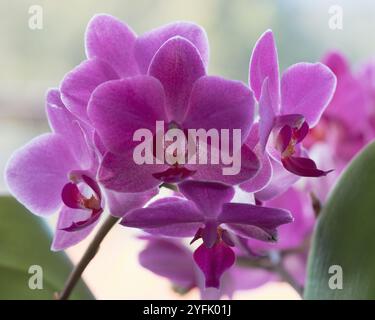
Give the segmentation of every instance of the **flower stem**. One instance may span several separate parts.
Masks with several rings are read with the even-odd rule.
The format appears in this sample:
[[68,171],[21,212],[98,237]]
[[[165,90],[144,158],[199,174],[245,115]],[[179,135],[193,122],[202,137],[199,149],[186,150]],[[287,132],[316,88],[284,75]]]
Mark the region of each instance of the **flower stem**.
[[300,285],[298,283],[292,275],[287,271],[282,262],[281,260],[279,264],[274,265],[274,269],[276,273],[296,291],[300,296],[301,297],[303,297],[303,287]]
[[257,258],[241,257],[237,257],[237,264],[243,267],[254,268],[258,268],[268,270],[268,271],[277,273],[280,277],[283,280],[293,287],[298,294],[302,297],[303,295],[303,287],[299,285],[297,281],[294,278],[284,266],[282,257],[286,255],[294,253],[294,250],[289,250],[291,251],[277,253],[281,256],[275,261],[268,256],[261,257]]
[[80,279],[82,274],[90,262],[95,256],[99,249],[101,243],[105,237],[112,228],[120,219],[111,215],[109,215],[100,228],[94,238],[90,244],[79,262],[75,267],[69,276],[62,291],[57,294],[57,300],[67,300],[77,283]]

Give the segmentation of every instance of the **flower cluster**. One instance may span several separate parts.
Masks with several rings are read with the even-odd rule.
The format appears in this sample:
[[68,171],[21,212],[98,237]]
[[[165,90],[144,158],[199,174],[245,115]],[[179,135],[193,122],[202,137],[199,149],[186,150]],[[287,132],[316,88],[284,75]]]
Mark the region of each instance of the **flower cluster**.
[[[336,76],[345,78],[338,88],[350,85],[351,77],[344,62],[337,56],[329,58],[327,64],[334,64],[333,72],[322,63],[300,63],[290,66],[280,78],[275,40],[272,31],[266,31],[257,42],[251,55],[248,84],[207,74],[209,54],[208,40],[204,29],[192,23],[182,22],[172,23],[137,36],[128,26],[108,15],[97,15],[88,24],[85,41],[87,59],[65,76],[59,88],[47,91],[46,110],[52,132],[39,136],[14,153],[7,166],[6,179],[12,194],[33,213],[42,216],[58,212],[59,216],[52,249],[61,250],[78,243],[95,228],[106,209],[114,216],[120,218],[122,226],[141,229],[147,233],[148,247],[140,254],[141,264],[158,274],[168,277],[180,288],[188,290],[194,287],[208,287],[220,288],[219,294],[232,294],[235,289],[257,286],[273,277],[272,273],[257,268],[258,276],[247,275],[245,265],[262,259],[266,250],[299,248],[311,230],[314,220],[309,196],[296,190],[292,185],[303,176],[314,179],[326,176],[333,168],[323,163],[320,169],[310,157],[304,144],[311,148],[323,126],[330,126],[335,103],[342,98],[339,90],[331,104],[332,112],[323,117],[323,125],[319,121],[332,98],[336,87]],[[180,161],[186,157],[185,148],[179,149],[180,156],[172,152],[169,156],[177,160],[172,164],[161,160],[159,151],[167,152],[173,141],[160,143],[163,150],[151,149],[151,162],[141,164],[134,160],[134,150],[139,148],[141,139],[135,138],[137,130],[146,129],[151,132],[152,142],[159,138],[157,123],[163,123],[166,129],[178,129],[187,136],[192,129],[208,132],[239,132],[240,142],[213,146],[213,136],[209,136],[205,143],[197,143],[192,146],[200,161],[193,163]],[[225,174],[228,163],[221,158],[214,161],[216,148],[222,151],[229,148],[242,159],[236,166],[235,174]],[[305,250],[292,250],[289,259],[292,266],[304,264]],[[153,197],[158,194],[161,186],[174,187],[174,195],[154,201]],[[195,250],[193,254],[175,238],[189,238]],[[297,270],[303,279],[303,266]],[[236,256],[239,264],[235,266]]]

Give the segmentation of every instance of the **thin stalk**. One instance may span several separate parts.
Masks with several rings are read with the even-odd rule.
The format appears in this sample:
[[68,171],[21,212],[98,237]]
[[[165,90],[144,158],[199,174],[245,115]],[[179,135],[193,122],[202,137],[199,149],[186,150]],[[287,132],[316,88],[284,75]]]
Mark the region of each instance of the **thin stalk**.
[[72,271],[67,280],[63,289],[57,296],[57,300],[67,300],[75,287],[77,283],[80,279],[82,274],[90,262],[95,256],[99,249],[101,243],[105,237],[112,228],[119,220],[119,218],[109,215],[100,228],[94,238],[90,244],[79,262]]

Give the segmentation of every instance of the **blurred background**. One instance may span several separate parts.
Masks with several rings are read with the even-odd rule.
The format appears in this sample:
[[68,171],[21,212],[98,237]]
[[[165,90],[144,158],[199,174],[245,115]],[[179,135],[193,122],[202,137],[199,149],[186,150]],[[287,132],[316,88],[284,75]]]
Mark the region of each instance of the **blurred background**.
[[[136,0],[83,0],[79,1],[65,0],[25,1],[0,0],[0,36],[2,40],[0,51],[0,166],[1,173],[11,153],[33,137],[48,130],[44,109],[44,96],[47,88],[57,87],[65,74],[85,58],[83,37],[87,23],[95,13],[112,14],[130,25],[138,34],[175,20],[195,21],[206,29],[210,43],[210,56],[209,73],[247,81],[249,56],[256,40],[269,27],[274,31],[277,42],[281,69],[300,61],[317,62],[328,49],[341,49],[354,64],[375,56],[375,39],[372,33],[375,29],[375,2],[371,0],[352,1],[348,0],[268,0],[264,1],[240,0]],[[85,279],[98,299],[165,299],[178,298],[167,281],[154,275],[139,266],[136,254],[143,248],[143,243],[134,238],[138,235],[118,227],[105,240],[98,255],[85,272]],[[294,299],[299,297],[286,283],[270,283],[257,289],[236,293],[235,299]],[[329,28],[329,8],[333,5],[340,5],[343,10],[343,30],[333,30]],[[29,29],[29,7],[36,4],[43,8],[43,29]],[[73,261],[78,261],[89,240],[67,251]],[[2,173],[0,179],[0,192],[7,193]],[[183,297],[193,299],[198,298],[198,292],[194,291]],[[55,222],[53,218],[49,223],[52,229]]]

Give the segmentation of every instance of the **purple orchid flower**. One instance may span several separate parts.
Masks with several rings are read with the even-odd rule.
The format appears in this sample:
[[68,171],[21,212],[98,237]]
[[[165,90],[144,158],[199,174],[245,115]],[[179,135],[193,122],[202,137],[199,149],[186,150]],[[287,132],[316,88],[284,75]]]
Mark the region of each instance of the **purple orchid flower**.
[[320,63],[298,63],[287,69],[279,81],[278,61],[277,52],[272,31],[267,31],[260,38],[256,44],[251,57],[250,63],[249,82],[259,106],[259,149],[265,152],[265,157],[269,157],[273,172],[273,179],[269,186],[257,194],[261,200],[266,200],[284,191],[299,178],[293,175],[299,176],[316,177],[324,176],[329,172],[318,169],[315,163],[307,155],[301,144],[311,128],[317,124],[321,116],[331,99],[336,85],[336,78],[329,68]]
[[[93,230],[104,210],[104,195],[96,179],[96,175],[99,165],[99,157],[91,141],[93,130],[87,125],[79,120],[67,110],[60,98],[59,90],[50,90],[47,94],[46,110],[50,125],[53,132],[41,135],[14,153],[7,165],[5,176],[9,189],[16,198],[32,212],[38,215],[44,216],[59,212],[57,227],[52,246],[52,250],[61,250],[80,242]],[[109,199],[115,215],[121,216],[120,212],[124,213],[128,210],[144,205],[154,194],[156,190],[152,190],[147,193],[134,196],[124,194],[118,195],[112,195]],[[111,200],[117,196],[117,202]],[[127,202],[132,197],[132,202]]]
[[371,108],[367,108],[370,94],[366,89],[369,81],[363,81],[363,76],[359,73],[352,72],[349,63],[344,55],[336,51],[328,52],[321,61],[328,66],[337,77],[337,88],[332,100],[318,125],[312,130],[305,144],[309,149],[314,145],[318,143],[327,143],[332,149],[332,154],[339,170],[335,170],[340,172],[345,166],[362,147],[373,138],[374,134],[371,122]]
[[251,91],[239,82],[206,75],[208,60],[208,42],[204,30],[195,24],[183,22],[173,23],[151,31],[139,37],[127,26],[111,16],[100,15],[93,18],[86,31],[86,50],[88,59],[67,75],[61,85],[62,98],[69,110],[79,118],[93,125],[96,131],[96,142],[108,151],[104,156],[99,172],[99,180],[106,188],[121,192],[138,192],[150,189],[164,182],[177,182],[190,177],[200,180],[211,180],[234,184],[247,180],[253,176],[259,168],[258,159],[250,149],[245,146],[235,152],[241,152],[242,164],[240,174],[224,176],[221,171],[223,164],[213,165],[168,165],[164,164],[146,165],[135,164],[133,158],[134,147],[138,144],[133,141],[133,136],[137,129],[149,129],[156,135],[156,121],[164,121],[166,128],[195,129],[240,129],[243,142],[249,132],[253,119],[253,107],[254,103]]
[[201,299],[208,300],[219,299],[223,297],[233,298],[234,293],[240,290],[245,290],[252,289],[264,284],[272,278],[272,275],[267,271],[259,269],[254,269],[250,270],[236,265],[232,268],[228,270],[222,275],[220,288],[205,288],[205,282],[204,275],[194,262],[191,250],[178,239],[154,237],[144,237],[147,242],[146,247],[139,253],[139,261],[142,266],[157,275],[167,278],[172,284],[175,291],[184,294],[195,288],[199,288]]
[[254,238],[264,241],[275,241],[277,237],[277,227],[292,221],[290,213],[286,210],[263,207],[240,203],[229,203],[234,195],[234,188],[220,183],[188,180],[179,184],[179,190],[186,199],[175,197],[166,198],[156,201],[146,208],[131,211],[123,219],[121,224],[128,227],[138,228],[155,235],[178,237],[193,237],[192,243],[201,237],[203,242],[194,253],[194,260],[205,275],[207,287],[219,287],[221,274],[232,266],[235,260],[235,255],[230,246],[234,246],[231,237],[231,232],[246,238]]
[[[134,133],[139,129],[147,128],[155,135],[155,122],[161,121],[183,129],[203,128],[220,130],[233,128],[240,129],[245,136],[250,128],[252,116],[252,95],[242,84],[215,77],[201,77],[192,88],[189,108],[186,104],[183,109],[188,110],[179,124],[176,119],[167,116],[168,106],[165,102],[165,92],[159,81],[151,76],[138,76],[101,85],[93,94],[89,104],[89,115],[104,144],[110,152],[105,155],[99,173],[99,179],[103,185],[110,189],[123,192],[140,192],[154,187],[164,182],[178,182],[189,177],[201,180],[211,180],[234,184],[247,180],[257,173],[259,167],[257,157],[246,145],[240,150],[242,162],[239,174],[235,175],[222,175],[222,165],[203,164],[189,165],[157,163],[155,158],[153,164],[136,164],[133,158],[133,152],[136,145],[132,140]],[[158,54],[163,54],[164,49],[169,52],[169,45],[179,42],[193,50],[193,46],[185,40],[179,39],[172,39],[159,50]]]
[[335,173],[316,181],[308,181],[307,186],[323,203],[326,199],[327,195],[338,178],[353,157],[369,142],[374,138],[375,132],[375,115],[374,111],[375,99],[375,81],[371,80],[372,76],[371,67],[371,62],[365,64],[356,70],[351,67],[346,57],[340,51],[330,51],[322,57],[322,62],[328,66],[336,76],[337,80],[337,87],[334,96],[322,117],[318,125],[313,128],[304,143],[310,154],[315,154],[315,158],[318,163],[333,163],[335,166]]

